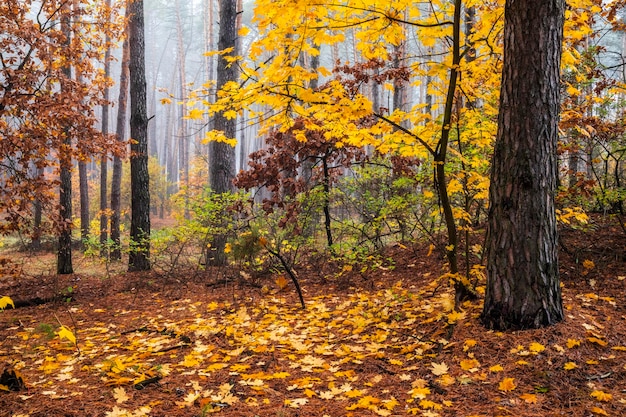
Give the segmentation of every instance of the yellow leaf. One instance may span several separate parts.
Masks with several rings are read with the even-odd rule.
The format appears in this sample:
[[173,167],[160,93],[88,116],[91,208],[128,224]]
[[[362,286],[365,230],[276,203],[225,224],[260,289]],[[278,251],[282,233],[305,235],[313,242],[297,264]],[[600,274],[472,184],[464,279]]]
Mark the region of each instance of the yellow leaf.
[[473,372],[477,371],[480,366],[480,364],[478,360],[474,359],[465,359],[467,360],[462,360],[460,363],[461,368],[464,370],[468,371]]
[[164,99],[163,97],[160,101],[162,105],[168,105],[172,103],[172,100],[170,98],[166,97]]
[[572,370],[578,367],[574,362],[568,362],[564,364],[563,368],[566,370]]
[[243,26],[239,29],[238,34],[239,36],[244,37],[248,35],[250,31],[250,30],[247,26]]
[[604,391],[599,390],[595,390],[589,395],[594,398],[598,401],[607,402],[612,400],[613,399],[612,394],[603,392]]
[[449,369],[447,365],[443,362],[439,364],[434,362],[430,364],[432,365],[431,371],[434,375],[438,376],[442,375],[447,374]]
[[187,119],[194,120],[202,120],[204,112],[200,109],[192,109],[185,118]]
[[489,369],[490,372],[495,372],[493,373],[502,372],[504,370],[502,366],[498,364],[497,365],[491,366]]
[[117,387],[113,389],[113,396],[117,403],[121,404],[129,400],[129,398],[125,391],[123,387]]
[[15,308],[14,303],[11,298],[7,296],[4,296],[0,298],[0,310],[4,310],[8,305],[10,305],[14,308]]
[[309,400],[306,398],[298,398],[294,399],[286,399],[284,400],[284,404],[292,408],[298,408],[301,406],[306,404]]
[[510,391],[515,390],[516,386],[514,382],[514,378],[504,378],[499,384],[499,388],[497,388],[501,391]]
[[608,344],[607,342],[596,337],[588,337],[587,339],[589,342],[597,344],[604,347],[605,346],[609,345]]
[[57,333],[60,339],[66,339],[70,341],[73,345],[76,345],[76,338],[74,334],[66,327],[62,325],[60,329]]
[[472,339],[469,339],[464,342],[463,351],[466,351],[473,347],[477,344],[477,341]]
[[580,340],[572,339],[568,339],[566,346],[570,349],[574,348],[575,347],[580,346],[581,343]]
[[534,394],[526,393],[522,395],[519,397],[527,403],[529,403],[533,404],[537,403],[537,396]]
[[275,282],[276,284],[279,289],[282,290],[286,288],[288,284],[288,280],[282,275],[275,280]]
[[593,407],[591,410],[591,412],[598,415],[609,416],[609,414],[604,410],[598,407]]
[[545,350],[545,348],[542,344],[535,342],[534,342],[530,344],[529,349],[532,352],[536,354],[541,352]]
[[424,387],[420,388],[413,388],[412,390],[408,391],[412,398],[424,399],[425,397],[431,393],[430,389],[427,387]]

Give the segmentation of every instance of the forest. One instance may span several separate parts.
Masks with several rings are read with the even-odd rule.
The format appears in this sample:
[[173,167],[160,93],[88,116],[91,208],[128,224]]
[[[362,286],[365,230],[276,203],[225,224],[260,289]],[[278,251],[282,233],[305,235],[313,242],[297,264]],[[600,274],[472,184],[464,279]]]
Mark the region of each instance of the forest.
[[275,417],[402,416],[624,416],[626,405],[626,0],[334,0],[4,0],[0,6],[0,417],[271,416]]

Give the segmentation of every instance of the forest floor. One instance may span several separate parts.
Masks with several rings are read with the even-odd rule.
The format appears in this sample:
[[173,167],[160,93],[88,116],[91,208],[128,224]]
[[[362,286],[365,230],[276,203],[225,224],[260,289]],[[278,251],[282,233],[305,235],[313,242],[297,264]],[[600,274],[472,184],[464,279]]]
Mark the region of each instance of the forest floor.
[[[366,274],[327,274],[328,265],[302,264],[297,267],[307,307],[302,309],[291,283],[287,285],[276,276],[267,276],[254,283],[239,278],[233,282],[216,279],[217,274],[191,278],[184,270],[168,276],[151,273],[102,272],[103,267],[79,260],[78,274],[60,277],[53,274],[9,274],[0,278],[0,297],[9,295],[19,307],[25,299],[47,301],[60,293],[64,299],[0,311],[0,371],[5,371],[0,383],[17,391],[0,390],[0,417],[121,416],[201,417],[206,415],[279,417],[332,416],[626,416],[626,240],[623,230],[600,217],[584,231],[569,229],[561,231],[561,272],[566,319],[561,323],[546,329],[504,333],[484,330],[478,319],[483,301],[464,304],[462,313],[453,313],[448,285],[436,279],[442,272],[443,259],[422,246],[389,248],[394,266]],[[50,254],[25,259],[24,270],[54,263]],[[2,255],[17,258],[27,255],[13,252]],[[16,370],[24,384],[12,377]]]

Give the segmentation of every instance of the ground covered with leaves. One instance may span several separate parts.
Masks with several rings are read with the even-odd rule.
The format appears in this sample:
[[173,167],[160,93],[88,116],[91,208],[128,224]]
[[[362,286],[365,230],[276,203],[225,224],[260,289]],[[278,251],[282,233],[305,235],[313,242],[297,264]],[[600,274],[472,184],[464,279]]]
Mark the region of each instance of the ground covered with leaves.
[[316,416],[620,416],[626,414],[626,307],[624,302],[626,269],[623,231],[607,224],[597,224],[591,231],[564,231],[561,240],[561,264],[566,321],[549,329],[507,333],[485,331],[478,319],[482,305],[481,301],[464,305],[461,313],[453,311],[449,287],[436,278],[442,274],[442,259],[424,247],[392,249],[393,266],[364,277],[358,274],[338,279],[322,274],[320,265],[302,265],[298,268],[307,306],[303,311],[292,288],[274,275],[255,287],[244,280],[186,279],[185,274],[164,277],[153,274],[112,274],[108,279],[93,273],[68,276],[8,276],[0,279],[0,296],[10,296],[19,307],[24,300],[41,300],[41,304],[0,311],[0,416],[169,416]]

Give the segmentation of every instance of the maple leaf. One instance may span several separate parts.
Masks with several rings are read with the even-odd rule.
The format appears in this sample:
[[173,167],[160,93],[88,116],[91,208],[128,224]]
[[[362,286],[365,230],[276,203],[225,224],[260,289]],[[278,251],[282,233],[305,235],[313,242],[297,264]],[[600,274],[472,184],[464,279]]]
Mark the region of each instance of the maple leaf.
[[448,367],[444,362],[440,363],[436,363],[432,362],[431,365],[431,371],[434,375],[439,376],[443,375],[448,373],[449,368]]
[[432,393],[428,387],[423,387],[421,388],[415,388],[411,389],[408,393],[410,394],[412,398],[424,399],[428,395]]
[[569,349],[571,349],[575,347],[580,346],[581,343],[580,340],[572,339],[568,339],[566,345]]
[[527,403],[529,403],[533,404],[537,403],[537,396],[534,394],[529,393],[525,393],[520,396],[520,399],[524,400]]
[[123,387],[118,387],[113,389],[113,396],[117,403],[121,404],[129,400],[129,398],[126,392]]
[[536,342],[534,342],[530,344],[529,349],[531,352],[537,354],[544,351],[546,347],[541,344]]
[[569,371],[570,370],[576,369],[578,366],[573,362],[566,362],[563,367],[564,369]]
[[498,372],[502,372],[504,369],[501,365],[497,364],[490,367],[489,370],[491,372],[497,373]]
[[591,410],[592,413],[599,415],[605,416],[609,416],[609,414],[604,410],[598,407],[593,407]]
[[516,386],[514,382],[514,378],[504,378],[499,384],[499,388],[497,388],[501,391],[510,391],[515,390]]
[[296,398],[294,399],[286,399],[284,400],[284,404],[292,408],[298,408],[308,403],[309,400],[306,398]]
[[598,401],[607,402],[612,400],[613,399],[612,394],[603,392],[604,391],[598,390],[593,390],[595,391],[591,392],[590,396],[594,398]]
[[465,359],[460,362],[461,369],[472,372],[476,372],[480,366],[480,364],[478,360],[474,359]]
[[62,325],[57,333],[60,339],[65,339],[69,340],[72,344],[76,346],[76,338],[74,334],[66,327]]
[[0,298],[0,310],[4,310],[8,305],[11,305],[14,309],[15,307],[14,303],[11,298],[7,296],[4,296]]

